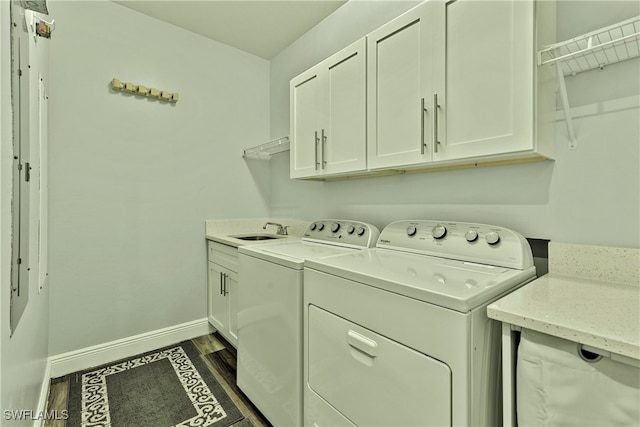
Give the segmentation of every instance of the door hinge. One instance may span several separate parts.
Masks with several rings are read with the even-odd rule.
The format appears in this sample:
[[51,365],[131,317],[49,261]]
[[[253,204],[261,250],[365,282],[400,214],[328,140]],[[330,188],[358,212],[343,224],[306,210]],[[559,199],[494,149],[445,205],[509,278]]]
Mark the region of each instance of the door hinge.
[[22,259],[20,258],[17,259],[17,263],[19,266],[22,262]]
[[20,69],[18,69],[18,76],[22,76],[22,70]]

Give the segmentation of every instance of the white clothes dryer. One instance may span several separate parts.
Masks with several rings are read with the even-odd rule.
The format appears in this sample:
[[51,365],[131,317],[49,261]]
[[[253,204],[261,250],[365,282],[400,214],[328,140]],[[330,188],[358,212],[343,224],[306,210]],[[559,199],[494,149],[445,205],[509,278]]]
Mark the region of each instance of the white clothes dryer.
[[305,265],[304,300],[304,424],[310,426],[491,426],[500,425],[500,324],[486,317],[486,305],[535,278],[532,254],[527,241],[520,234],[505,228],[481,224],[423,220],[393,222],[380,235],[376,248],[322,259],[309,260]]
[[302,394],[303,284],[304,263],[309,260],[356,252],[374,246],[380,232],[375,226],[357,221],[337,220],[317,220],[310,225],[299,242],[275,242],[261,245],[239,247],[238,322],[238,347],[237,385],[274,426],[300,426],[302,422]]

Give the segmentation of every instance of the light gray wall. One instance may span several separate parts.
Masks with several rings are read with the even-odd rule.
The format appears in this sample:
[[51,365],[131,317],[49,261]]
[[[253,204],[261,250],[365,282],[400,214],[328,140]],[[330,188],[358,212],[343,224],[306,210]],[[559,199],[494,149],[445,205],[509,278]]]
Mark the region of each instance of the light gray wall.
[[[10,11],[8,2],[0,1],[0,201],[0,338],[0,410],[37,410],[47,378],[49,298],[49,291],[47,287],[39,291],[37,260],[37,205],[32,203],[31,212],[33,217],[30,242],[31,252],[28,303],[13,334],[10,333],[10,300],[12,253],[11,249],[12,237],[12,178],[13,158],[12,135]],[[31,102],[36,108],[31,111],[31,129],[38,129],[37,103],[38,73],[47,81],[48,73],[46,63],[47,41],[41,41],[37,44],[29,37],[30,49],[30,73],[33,77],[31,84]],[[6,416],[3,411],[1,424],[13,425],[33,425],[28,416],[21,420],[4,421]],[[38,172],[34,170],[31,190],[33,197],[37,199],[37,190],[33,185],[37,182]],[[21,16],[23,9],[16,7],[15,17]],[[31,135],[33,145],[37,136],[33,131]],[[25,277],[21,282],[21,286],[25,286]],[[23,19],[15,19],[20,25]],[[33,159],[37,155],[32,153]]]
[[[57,21],[51,52],[51,71],[54,84],[50,96],[50,216],[51,356],[206,317],[206,256],[204,225],[205,219],[267,216],[268,180],[261,176],[269,171],[260,163],[250,169],[240,156],[242,148],[264,142],[269,138],[269,65],[267,61],[156,20],[111,2],[101,0],[82,2],[49,2],[51,14]],[[176,105],[110,91],[109,83],[113,78],[179,93],[180,99]]]
[[[639,91],[640,60],[629,61],[567,79],[569,98],[575,114],[575,126],[579,145],[577,150],[568,150],[564,120],[558,123],[555,161],[418,174],[331,182],[310,182],[289,180],[288,154],[277,155],[271,160],[270,213],[274,216],[328,217],[351,218],[369,221],[380,227],[398,219],[443,219],[488,223],[510,227],[529,237],[576,243],[628,247],[640,247],[640,156]],[[375,28],[389,17],[402,11],[405,7],[386,2],[348,2],[271,61],[271,136],[288,135],[289,118],[288,80]],[[560,1],[558,5],[558,38],[563,40],[640,14],[639,2],[632,1]]]

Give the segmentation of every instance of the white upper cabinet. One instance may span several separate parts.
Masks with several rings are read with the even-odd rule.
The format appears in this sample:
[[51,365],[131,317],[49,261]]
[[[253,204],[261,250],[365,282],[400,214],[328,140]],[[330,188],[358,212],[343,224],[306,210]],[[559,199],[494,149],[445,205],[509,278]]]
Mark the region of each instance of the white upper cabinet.
[[291,178],[323,177],[362,171],[366,170],[366,53],[365,40],[362,39],[291,80],[290,92]]
[[[434,134],[438,142],[435,147],[434,160],[443,161],[520,153],[551,155],[544,143],[551,143],[553,137],[542,133],[538,135],[536,127],[536,103],[554,102],[554,88],[548,84],[536,87],[535,45],[536,7],[541,7],[540,14],[550,11],[549,7],[532,1],[501,1],[460,0],[452,2],[435,1],[434,38],[435,65],[433,93],[438,105],[436,113],[437,126]],[[538,100],[537,89],[546,91]],[[542,142],[538,147],[536,137],[541,138]],[[539,116],[541,126],[546,118]],[[546,105],[553,112],[553,105]],[[543,29],[547,33],[552,29]]]
[[432,122],[429,101],[432,91],[433,67],[432,34],[430,14],[434,10],[433,2],[427,2],[416,7],[373,32],[367,36],[368,74],[368,169],[377,169],[423,163],[431,160],[432,146]]
[[319,64],[291,81],[291,178],[320,178],[392,170],[398,171],[552,158],[554,145],[555,73],[549,68],[535,66],[536,48],[555,42],[555,2],[526,0],[430,0],[422,3],[374,31],[358,42]]

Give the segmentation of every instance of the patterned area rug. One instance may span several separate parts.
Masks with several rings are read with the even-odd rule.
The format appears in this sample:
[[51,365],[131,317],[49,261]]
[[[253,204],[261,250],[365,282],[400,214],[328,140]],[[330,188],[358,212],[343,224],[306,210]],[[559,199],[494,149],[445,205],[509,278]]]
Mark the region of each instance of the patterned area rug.
[[116,362],[70,375],[69,400],[68,404],[69,416],[66,426],[116,426],[149,426],[159,427],[166,426],[230,426],[242,420],[243,416],[207,368],[193,344],[189,340],[181,343]]

